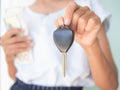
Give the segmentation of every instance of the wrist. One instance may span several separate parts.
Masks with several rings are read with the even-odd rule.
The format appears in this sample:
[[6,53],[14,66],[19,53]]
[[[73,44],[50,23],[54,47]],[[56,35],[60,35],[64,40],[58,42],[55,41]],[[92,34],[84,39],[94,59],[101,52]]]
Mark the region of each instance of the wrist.
[[6,56],[6,61],[9,67],[10,66],[14,64],[14,59],[10,57]]
[[13,61],[15,57],[16,56],[6,55],[6,60],[9,61]]
[[99,46],[98,41],[98,39],[97,39],[92,43],[94,44],[86,45],[87,46],[84,45],[83,47],[86,52],[92,50],[93,50]]

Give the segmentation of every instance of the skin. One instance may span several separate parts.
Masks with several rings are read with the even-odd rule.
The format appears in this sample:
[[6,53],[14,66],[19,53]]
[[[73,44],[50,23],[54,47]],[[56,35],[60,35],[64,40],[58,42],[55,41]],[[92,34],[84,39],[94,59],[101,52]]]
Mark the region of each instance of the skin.
[[[102,90],[117,90],[118,84],[118,75],[116,67],[113,59],[112,56],[107,38],[105,31],[105,28],[104,23],[101,23],[99,16],[98,16],[92,11],[87,7],[81,7],[71,0],[53,0],[55,1],[51,3],[51,0],[37,0],[31,7],[30,5],[31,10],[32,10],[39,13],[47,14],[58,11],[67,5],[66,10],[64,16],[60,17],[55,21],[55,25],[58,27],[62,25],[67,25],[74,31],[75,37],[75,41],[82,46],[86,53],[90,64],[91,72],[91,73],[96,85]],[[14,63],[14,59],[15,55],[19,53],[27,50],[33,46],[32,42],[26,43],[26,41],[30,41],[32,39],[28,36],[24,37],[12,37],[12,35],[16,34],[23,33],[23,31],[17,30],[11,30],[8,32],[1,38],[2,44],[3,47],[6,55],[6,60],[8,65],[9,71],[10,76],[15,80],[15,74],[17,70],[16,69],[13,63]],[[57,4],[56,3],[56,2],[62,4],[54,7],[57,7],[53,9],[52,6]],[[15,50],[11,52],[10,52],[13,48]],[[43,8],[47,6],[48,8]],[[50,7],[48,7],[48,4],[49,4]],[[63,4],[61,3],[65,3],[66,4]],[[41,9],[38,8],[42,7],[41,8]],[[66,3],[68,3],[69,1],[69,4]]]
[[15,75],[17,71],[14,65],[14,59],[17,54],[22,52],[26,51],[32,47],[33,45],[31,41],[31,37],[30,36],[20,37],[11,37],[16,34],[21,34],[25,32],[22,30],[16,29],[12,29],[10,30],[3,36],[2,36],[1,40],[1,44],[3,47],[5,53],[7,65],[8,65],[8,69],[10,77],[14,80],[16,79],[15,76]]

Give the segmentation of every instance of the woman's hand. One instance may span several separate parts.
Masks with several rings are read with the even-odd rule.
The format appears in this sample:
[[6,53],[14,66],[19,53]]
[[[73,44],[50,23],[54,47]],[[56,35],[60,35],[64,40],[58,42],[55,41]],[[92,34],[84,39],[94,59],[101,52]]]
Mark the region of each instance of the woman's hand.
[[32,47],[32,42],[29,41],[31,41],[31,37],[30,36],[26,36],[22,37],[16,36],[15,35],[24,33],[24,31],[22,30],[16,29],[12,29],[14,30],[9,30],[5,35],[1,37],[1,44],[3,47],[6,57],[7,58],[9,58],[9,60],[14,60],[14,58],[18,53],[23,52],[27,50]]
[[118,76],[116,67],[114,62],[112,56],[109,45],[106,34],[105,33],[105,28],[104,23],[101,23],[100,18],[92,11],[87,7],[82,7],[78,5],[74,2],[70,2],[67,7],[65,12],[64,16],[57,19],[55,23],[57,27],[58,27],[62,25],[67,25],[74,31],[75,35],[75,40],[84,48],[90,65],[91,73],[92,76],[96,85],[102,90],[117,90],[118,84]]
[[21,52],[23,52],[27,50],[33,46],[31,41],[31,37],[27,36],[19,37],[21,36],[16,36],[16,35],[24,33],[24,31],[23,30],[15,29],[11,29],[13,30],[9,30],[5,35],[0,38],[1,39],[0,46],[1,44],[3,48],[5,53],[7,65],[8,65],[8,72],[10,77],[14,80],[16,80],[16,76],[15,75],[17,71],[15,66],[14,65],[14,59],[17,54]]
[[74,32],[75,36],[75,40],[85,48],[86,47],[92,46],[97,39],[98,31],[99,33],[102,24],[101,23],[100,19],[94,12],[89,9],[89,7],[85,6],[86,7],[82,7],[78,5],[74,2],[70,2],[67,7],[65,12],[64,16],[57,19],[55,23],[57,27],[58,27],[62,25],[66,25],[70,27]]

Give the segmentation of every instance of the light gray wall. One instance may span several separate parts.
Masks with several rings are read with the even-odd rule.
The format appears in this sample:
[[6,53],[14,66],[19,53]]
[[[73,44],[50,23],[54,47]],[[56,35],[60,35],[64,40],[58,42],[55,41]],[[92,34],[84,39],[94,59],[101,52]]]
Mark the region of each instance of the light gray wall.
[[[110,29],[108,33],[107,33],[110,44],[114,59],[118,69],[118,72],[120,72],[120,0],[99,0],[102,4],[103,5],[111,12],[112,16],[110,25]],[[94,87],[90,88],[86,88],[83,90],[100,90],[98,88]],[[117,89],[120,90],[120,87]],[[119,80],[120,83],[120,78]],[[120,73],[119,76],[120,77]]]

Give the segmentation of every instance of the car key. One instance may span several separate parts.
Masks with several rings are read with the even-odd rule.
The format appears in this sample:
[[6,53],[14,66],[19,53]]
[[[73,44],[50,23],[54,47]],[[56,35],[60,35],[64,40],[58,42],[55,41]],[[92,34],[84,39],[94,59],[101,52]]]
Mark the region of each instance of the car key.
[[62,26],[60,27],[55,30],[53,35],[54,41],[57,47],[62,54],[63,56],[62,64],[63,70],[63,74],[65,78],[66,74],[66,62],[67,52],[73,43],[74,38],[74,34],[72,30],[67,26]]

